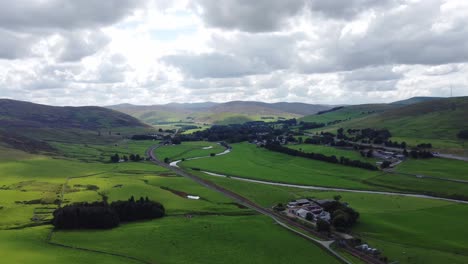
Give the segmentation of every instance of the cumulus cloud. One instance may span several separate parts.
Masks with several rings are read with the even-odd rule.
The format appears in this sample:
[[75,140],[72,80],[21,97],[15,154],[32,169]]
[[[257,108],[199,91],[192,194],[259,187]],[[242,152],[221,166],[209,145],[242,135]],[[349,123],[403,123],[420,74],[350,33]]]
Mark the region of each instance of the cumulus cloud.
[[0,27],[15,30],[24,31],[28,31],[32,29],[71,29],[94,28],[112,24],[118,21],[133,11],[141,1],[125,0],[113,0],[105,1],[83,0],[78,1],[70,0],[49,0],[39,1],[17,0],[13,1],[5,0],[0,0]]
[[320,0],[311,0],[307,2],[311,10],[318,13],[322,14],[327,17],[338,19],[349,19],[353,18],[362,12],[371,10],[375,8],[379,8],[391,6],[397,4],[397,1],[393,0],[330,0],[326,1]]
[[305,0],[291,0],[287,1],[281,0],[259,0],[255,1],[245,0],[227,0],[223,1],[213,0],[197,0],[195,6],[201,16],[207,25],[220,28],[229,29],[236,29],[249,32],[263,32],[279,30],[283,26],[287,19],[299,13],[305,5]]

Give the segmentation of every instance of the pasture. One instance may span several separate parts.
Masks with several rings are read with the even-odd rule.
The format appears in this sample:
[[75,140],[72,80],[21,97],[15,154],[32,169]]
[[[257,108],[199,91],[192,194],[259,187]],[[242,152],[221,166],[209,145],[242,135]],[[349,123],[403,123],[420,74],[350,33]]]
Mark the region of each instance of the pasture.
[[310,185],[364,189],[373,188],[362,183],[363,180],[376,176],[382,172],[361,169],[297,157],[269,151],[248,143],[232,144],[232,152],[226,155],[205,159],[201,159],[186,161],[180,164],[186,168],[199,168],[207,171],[248,178],[278,182]]
[[402,173],[417,174],[441,178],[455,179],[464,180],[468,180],[468,162],[463,161],[437,158],[431,159],[410,159],[397,166],[395,170]]
[[342,156],[349,159],[354,160],[359,160],[373,164],[378,160],[372,158],[362,157],[359,151],[353,150],[352,148],[348,148],[348,149],[322,145],[306,144],[298,144],[296,145],[287,145],[288,148],[299,150],[305,152],[321,153],[327,156],[331,156],[333,155],[338,158]]
[[[155,221],[127,224],[110,231],[61,231],[54,234],[53,241],[69,245],[84,247],[110,252],[117,252],[139,257],[157,263],[296,263],[339,263],[339,262],[310,242],[293,234],[272,222],[269,218],[262,216],[195,216],[191,218],[182,216],[174,217],[166,217]],[[90,241],[89,237],[94,237]]]
[[184,158],[186,159],[195,157],[208,156],[212,153],[216,153],[215,154],[223,152],[225,149],[224,147],[214,142],[198,141],[194,141],[192,142],[183,142],[178,145],[170,145],[158,148],[155,153],[158,158],[162,160],[168,157],[170,161],[178,160]]
[[2,257],[2,263],[24,263],[47,264],[60,264],[67,263],[74,264],[91,263],[114,264],[138,264],[139,262],[133,261],[119,257],[112,256],[66,248],[49,244],[46,242],[46,238],[51,229],[51,226],[42,226],[12,230],[0,230],[0,253]]

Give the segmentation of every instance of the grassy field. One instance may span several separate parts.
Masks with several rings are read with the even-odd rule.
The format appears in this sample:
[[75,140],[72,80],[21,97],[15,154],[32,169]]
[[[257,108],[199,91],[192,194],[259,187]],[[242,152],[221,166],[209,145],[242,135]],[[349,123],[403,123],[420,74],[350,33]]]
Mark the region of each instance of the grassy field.
[[[176,214],[192,212],[231,213],[247,213],[251,211],[240,208],[238,204],[216,192],[212,191],[185,178],[175,176],[168,171],[155,173],[163,176],[150,175],[136,171],[134,174],[128,172],[124,173],[115,173],[83,178],[71,179],[68,183],[69,187],[64,197],[67,203],[87,201],[100,201],[103,195],[107,196],[110,202],[117,200],[128,200],[132,195],[135,197],[148,197],[149,199],[161,202],[167,209],[167,214]],[[192,200],[183,195],[178,195],[177,192],[200,196],[201,200]],[[89,190],[85,186],[96,186],[100,189],[94,190]]]
[[468,240],[466,239],[468,232],[464,227],[464,220],[468,215],[468,205],[458,204],[442,201],[408,197],[355,193],[315,191],[242,182],[226,178],[212,177],[196,172],[201,176],[242,195],[266,207],[304,197],[313,197],[323,199],[329,199],[338,194],[342,196],[342,201],[347,202],[360,213],[360,219],[357,226],[353,229],[353,233],[371,245],[380,249],[391,260],[397,260],[401,263],[464,263],[468,262]]
[[122,157],[124,155],[128,156],[131,154],[138,154],[142,157],[145,157],[145,154],[148,147],[157,143],[156,141],[145,140],[139,141],[125,140],[121,140],[108,144],[81,144],[59,143],[52,143],[52,145],[60,151],[59,153],[61,157],[69,158],[74,160],[78,160],[86,162],[108,162],[111,155],[118,154]]
[[289,148],[300,150],[304,152],[308,152],[319,153],[329,156],[335,155],[338,158],[342,156],[354,160],[359,160],[370,163],[374,164],[377,160],[373,158],[362,157],[359,152],[351,149],[346,149],[333,147],[329,146],[309,144],[298,144],[296,145],[287,145],[288,149]]
[[45,226],[14,230],[0,230],[0,254],[2,257],[1,263],[24,263],[47,264],[60,264],[64,263],[79,264],[86,263],[120,264],[128,263],[135,264],[140,263],[119,257],[112,256],[60,247],[48,244],[45,239],[52,228]]
[[[158,263],[293,263],[340,263],[309,242],[290,233],[272,222],[269,218],[262,216],[196,216],[190,219],[183,217],[168,217],[158,220],[147,222],[128,224],[111,231],[87,231],[59,232],[54,235],[53,240],[64,244],[122,253],[140,257],[146,260]],[[94,237],[90,242],[89,237]]]
[[383,174],[366,180],[366,183],[370,185],[375,186],[392,189],[397,191],[406,192],[413,192],[426,194],[446,197],[453,198],[459,198],[468,199],[468,184],[459,183],[427,178],[418,178],[411,176],[395,174]]
[[248,143],[232,144],[233,151],[227,155],[220,156],[208,159],[191,160],[182,163],[182,166],[189,168],[194,167],[199,168],[213,172],[223,173],[242,177],[288,183],[340,187],[368,189],[370,187],[362,183],[363,180],[374,177],[380,173],[372,171],[312,160],[298,157],[294,157],[279,153],[272,152]]
[[161,160],[165,159],[167,156],[171,161],[180,159],[185,158],[185,159],[195,157],[208,156],[212,153],[222,153],[225,149],[224,147],[214,142],[197,141],[193,142],[183,142],[179,145],[171,145],[158,148],[155,153]]
[[[24,154],[12,152],[16,159],[1,161],[0,198],[0,253],[4,259],[10,263],[115,263],[135,263],[124,258],[54,246],[45,242],[51,226],[27,227],[36,224],[32,218],[41,216],[41,220],[50,220],[63,191],[63,203],[101,201],[105,196],[111,202],[117,200],[125,200],[132,196],[138,197],[143,196],[160,202],[165,206],[168,216],[160,220],[121,225],[118,229],[100,232],[94,231],[60,232],[54,235],[53,240],[60,243],[107,252],[133,256],[161,263],[218,263],[221,258],[224,263],[253,262],[283,263],[287,260],[291,260],[295,263],[304,263],[314,260],[321,263],[338,263],[335,259],[310,242],[296,236],[274,224],[268,218],[260,216],[220,194],[210,190],[186,178],[176,176],[171,172],[150,162],[102,163],[99,158],[113,152],[122,153],[144,150],[151,142],[135,142],[131,141],[127,144],[109,145],[59,145],[62,151],[67,157],[63,158]],[[199,195],[199,200],[187,199],[186,194]],[[194,215],[194,219],[188,220],[186,214]],[[301,254],[297,253],[296,249],[301,249]],[[23,229],[7,230],[19,227]],[[259,247],[262,253],[258,253]]]
[[437,158],[420,160],[413,159],[409,159],[395,168],[397,172],[414,174],[418,174],[436,177],[443,178],[455,179],[468,180],[468,163],[463,161],[454,160]]

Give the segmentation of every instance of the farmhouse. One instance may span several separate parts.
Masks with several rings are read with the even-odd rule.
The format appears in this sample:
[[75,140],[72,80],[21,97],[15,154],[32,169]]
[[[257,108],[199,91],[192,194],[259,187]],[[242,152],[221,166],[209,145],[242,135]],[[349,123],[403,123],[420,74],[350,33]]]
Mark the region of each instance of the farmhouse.
[[299,200],[292,201],[287,204],[287,207],[289,208],[298,207],[296,206],[301,206],[310,205],[310,201],[307,199],[297,199]]
[[300,209],[296,211],[296,215],[302,218],[306,218],[308,213],[310,213],[309,211],[301,208],[302,209]]

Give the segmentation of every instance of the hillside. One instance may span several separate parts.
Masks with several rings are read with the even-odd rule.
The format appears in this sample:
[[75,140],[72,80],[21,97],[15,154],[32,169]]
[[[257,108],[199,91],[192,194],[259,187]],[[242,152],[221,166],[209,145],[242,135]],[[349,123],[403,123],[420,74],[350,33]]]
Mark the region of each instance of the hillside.
[[312,114],[320,111],[329,109],[333,106],[308,104],[302,103],[288,103],[284,102],[276,103],[269,103],[246,101],[233,101],[224,103],[216,103],[208,102],[204,103],[182,104],[174,103],[163,105],[137,106],[137,105],[124,104],[112,106],[108,106],[108,108],[123,112],[131,115],[149,124],[158,125],[172,123],[198,123],[219,124],[240,123],[255,120],[276,120],[279,118],[297,118],[308,114]]
[[365,104],[363,105],[357,105],[338,107],[327,111],[323,113],[318,113],[313,115],[309,115],[302,118],[301,117],[301,121],[309,122],[324,123],[336,122],[345,121],[357,118],[361,118],[366,116],[373,115],[389,110],[394,109],[401,106],[397,105],[383,104]]
[[444,99],[441,97],[414,97],[404,100],[397,101],[390,103],[393,105],[409,105],[417,103],[426,102],[440,99]]
[[127,131],[152,129],[137,119],[128,115],[109,109],[98,107],[56,107],[6,99],[0,99],[0,142],[4,145],[32,152],[35,150],[52,151],[53,149],[46,141],[67,141],[84,142],[92,139],[96,137],[110,139],[111,136],[123,133]]
[[456,135],[461,129],[468,129],[467,115],[468,113],[468,97],[458,97],[433,100],[400,107],[376,114],[354,119],[331,126],[326,129],[332,130],[340,127],[347,128],[385,128],[390,130],[395,140],[401,141],[405,141],[413,145],[419,143],[426,142],[431,143],[438,148],[458,149],[467,147],[466,144],[458,139]]

